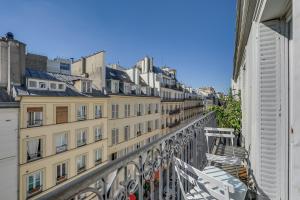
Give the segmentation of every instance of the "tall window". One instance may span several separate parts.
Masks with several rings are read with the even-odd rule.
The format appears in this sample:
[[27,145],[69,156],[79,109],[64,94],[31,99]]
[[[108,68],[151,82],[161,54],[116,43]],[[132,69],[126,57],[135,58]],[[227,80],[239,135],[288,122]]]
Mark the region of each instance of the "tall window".
[[66,133],[62,133],[57,135],[56,135],[55,139],[56,149],[56,153],[59,153],[67,150],[67,135]]
[[102,132],[100,127],[96,127],[94,130],[95,136],[95,141],[103,140],[102,139]]
[[26,179],[27,185],[27,197],[30,197],[42,191],[42,171],[37,171],[27,176],[27,181]]
[[77,134],[77,147],[79,147],[85,145],[87,141],[87,131],[86,129],[82,129],[78,131]]
[[87,118],[87,106],[85,105],[81,105],[78,107],[77,114],[77,119],[80,120],[86,120]]
[[147,122],[148,132],[150,132],[152,131],[152,121],[149,121]]
[[119,106],[118,104],[112,104],[112,118],[114,119],[118,118],[118,114]]
[[113,129],[112,130],[112,145],[118,144],[119,142],[119,130],[115,128]]
[[155,129],[158,129],[159,127],[159,120],[157,118],[155,121]]
[[34,138],[27,141],[27,161],[32,161],[38,159],[42,157],[42,139],[40,138]]
[[98,119],[96,118],[101,118],[102,116],[102,109],[101,105],[95,105],[95,118]]
[[143,113],[143,104],[138,104],[138,109],[137,116],[141,116]]
[[124,107],[124,115],[125,117],[129,117],[130,115],[130,104],[125,104]]
[[60,107],[56,107],[56,123],[58,124],[63,123],[67,123],[68,121],[68,107],[66,106],[58,106]]
[[81,155],[77,157],[76,161],[77,169],[77,173],[80,173],[84,171],[85,169],[86,171],[86,155]]
[[95,165],[100,164],[102,161],[102,149],[98,148],[100,149],[96,149],[95,152]]
[[125,126],[124,129],[124,140],[127,141],[130,139],[130,126]]
[[27,126],[29,127],[40,126],[42,125],[43,117],[42,119],[43,115],[43,108],[41,107],[37,107],[35,108],[27,108],[28,117],[28,121]]
[[155,104],[155,113],[158,113],[159,108],[159,104]]
[[67,166],[66,168],[67,164],[65,163],[61,163],[57,165],[56,168],[56,183],[58,184],[66,180],[67,178]]
[[91,83],[90,81],[82,81],[82,92],[87,93],[88,93],[92,92]]

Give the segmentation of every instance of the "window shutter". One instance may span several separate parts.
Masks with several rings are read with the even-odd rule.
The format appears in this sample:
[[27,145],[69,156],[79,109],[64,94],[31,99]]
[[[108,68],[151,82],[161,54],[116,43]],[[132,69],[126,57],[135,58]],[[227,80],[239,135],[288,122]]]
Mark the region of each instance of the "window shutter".
[[260,139],[260,162],[258,162],[260,171],[259,184],[263,191],[268,195],[270,199],[286,199],[281,197],[282,193],[284,193],[283,188],[284,181],[281,176],[285,169],[282,169],[282,165],[284,161],[282,154],[284,150],[282,138],[280,113],[281,101],[281,56],[281,48],[282,48],[280,40],[280,21],[274,20],[259,24],[259,102],[259,132],[258,136]]
[[62,123],[67,123],[68,121],[68,107],[64,106],[66,107],[56,107],[56,122],[57,124]]

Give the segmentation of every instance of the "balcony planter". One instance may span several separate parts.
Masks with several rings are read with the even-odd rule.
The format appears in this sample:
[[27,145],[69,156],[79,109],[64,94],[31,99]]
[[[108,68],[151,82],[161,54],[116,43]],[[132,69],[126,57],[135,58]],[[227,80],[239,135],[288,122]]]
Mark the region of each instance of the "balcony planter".
[[67,175],[65,175],[63,176],[57,177],[57,184],[64,182],[66,179],[67,181]]

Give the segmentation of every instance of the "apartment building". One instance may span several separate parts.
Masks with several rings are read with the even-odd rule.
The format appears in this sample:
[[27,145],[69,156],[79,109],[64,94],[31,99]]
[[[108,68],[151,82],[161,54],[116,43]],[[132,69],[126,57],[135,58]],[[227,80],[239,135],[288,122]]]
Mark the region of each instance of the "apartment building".
[[108,111],[108,127],[109,133],[108,142],[109,150],[108,150],[110,159],[113,160],[130,152],[137,149],[146,144],[152,141],[160,135],[160,100],[159,96],[155,96],[152,92],[146,93],[148,85],[136,85],[135,83],[125,71],[116,67],[112,68],[110,67],[106,67],[106,79],[107,91],[109,96]]
[[242,132],[244,144],[249,153],[249,158],[251,165],[251,170],[256,182],[255,182],[258,193],[268,199],[276,200],[283,199],[299,199],[300,195],[300,184],[299,171],[300,161],[298,157],[300,150],[299,95],[299,67],[300,31],[299,27],[300,21],[300,1],[296,0],[258,0],[254,1],[250,0],[239,0],[237,3],[236,39],[234,61],[233,79],[232,86],[234,94],[241,93],[242,115]]
[[166,134],[175,128],[185,119],[189,119],[193,117],[203,111],[199,107],[195,107],[195,105],[202,105],[202,98],[190,87],[185,86],[177,80],[176,74],[176,70],[166,66],[160,67],[155,67],[153,63],[153,59],[147,56],[142,59],[136,63],[135,68],[140,77],[149,87],[154,89],[159,93],[161,100],[161,128],[162,134]]
[[14,101],[8,94],[7,91],[0,87],[0,125],[1,129],[0,134],[0,166],[1,176],[0,183],[1,187],[0,188],[1,198],[6,199],[17,199],[18,189],[18,143],[19,109],[19,103]]
[[19,195],[19,199],[25,199],[56,188],[88,171],[105,164],[107,160],[107,110],[108,98],[99,91],[94,89],[92,81],[87,78],[26,69],[25,77],[26,85],[14,88],[17,101],[20,101],[19,147],[19,173],[20,179],[19,186],[20,190]]

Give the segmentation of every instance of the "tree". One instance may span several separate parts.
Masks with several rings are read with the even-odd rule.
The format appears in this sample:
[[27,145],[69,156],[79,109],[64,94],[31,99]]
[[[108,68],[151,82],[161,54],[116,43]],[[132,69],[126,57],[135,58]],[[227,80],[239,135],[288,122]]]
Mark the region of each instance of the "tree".
[[230,89],[227,97],[222,98],[220,101],[224,103],[220,106],[216,105],[211,107],[211,110],[215,111],[218,125],[218,127],[227,128],[234,128],[236,134],[239,135],[241,131],[241,121],[242,115],[241,108],[240,93],[236,99],[232,94],[231,89]]

